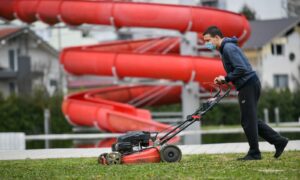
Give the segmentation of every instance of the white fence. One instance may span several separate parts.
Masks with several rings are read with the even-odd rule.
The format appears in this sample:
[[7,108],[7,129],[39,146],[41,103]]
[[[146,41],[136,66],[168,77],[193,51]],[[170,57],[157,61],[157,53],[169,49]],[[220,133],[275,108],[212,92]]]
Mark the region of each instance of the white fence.
[[3,150],[25,150],[26,144],[25,138],[25,134],[24,133],[20,133],[13,132],[9,133],[0,133],[0,151]]

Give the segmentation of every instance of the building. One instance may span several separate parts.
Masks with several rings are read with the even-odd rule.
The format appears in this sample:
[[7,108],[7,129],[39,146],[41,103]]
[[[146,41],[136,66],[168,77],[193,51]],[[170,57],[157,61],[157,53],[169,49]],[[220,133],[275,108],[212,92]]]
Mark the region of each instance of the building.
[[299,16],[300,10],[300,0],[133,0],[133,2],[144,2],[157,3],[170,4],[193,5],[208,6],[238,13],[242,10],[244,6],[246,6],[255,12],[256,19],[264,20],[271,19],[275,19],[286,18],[292,16]]
[[47,89],[50,95],[60,87],[60,71],[58,59],[58,51],[51,46],[27,27],[17,26],[9,26],[1,25],[0,28],[0,92],[6,97],[13,93],[24,95],[30,94],[34,88],[43,88]]
[[[100,41],[111,40],[115,40],[117,35],[113,32],[113,28],[99,26],[99,27],[94,26],[90,25],[82,25],[78,27],[73,27],[66,25],[63,23],[59,23],[54,26],[49,27],[48,25],[38,21],[30,25],[30,29],[34,31],[38,35],[49,44],[58,51],[64,48],[73,46],[84,45],[96,44]],[[18,20],[15,20],[10,23],[15,24],[19,24]],[[99,36],[99,31],[101,32]]]
[[278,19],[290,17],[296,17],[300,15],[300,1],[298,0],[199,0],[202,2],[198,3],[200,5],[213,7],[230,11],[238,13],[242,10],[244,6],[246,6],[252,11],[255,13],[255,18],[261,20],[274,19]]
[[251,37],[245,44],[243,47],[245,53],[251,63],[259,75],[263,87],[278,88],[288,88],[293,91],[300,87],[300,17],[296,18],[291,18],[257,21],[250,22],[252,31]]
[[209,5],[222,9],[238,13],[241,11],[244,6],[248,6],[251,10],[255,12],[256,19],[264,20],[269,19],[276,19],[285,18],[288,16],[287,9],[288,0],[202,0],[202,4],[205,5]]

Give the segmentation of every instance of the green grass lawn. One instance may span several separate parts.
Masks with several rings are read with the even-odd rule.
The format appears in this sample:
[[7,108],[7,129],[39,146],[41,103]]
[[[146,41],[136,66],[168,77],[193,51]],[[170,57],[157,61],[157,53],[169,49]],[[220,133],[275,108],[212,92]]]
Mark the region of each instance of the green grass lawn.
[[236,161],[236,158],[241,156],[241,154],[198,155],[184,156],[180,163],[163,163],[149,164],[127,165],[103,166],[97,164],[96,158],[57,159],[37,160],[0,161],[0,179],[86,179],[170,179],[178,180],[181,179],[269,179],[300,179],[300,151],[290,151],[284,153],[280,159],[275,159],[272,157],[273,153],[263,153],[263,160],[257,161],[248,161],[246,162]]

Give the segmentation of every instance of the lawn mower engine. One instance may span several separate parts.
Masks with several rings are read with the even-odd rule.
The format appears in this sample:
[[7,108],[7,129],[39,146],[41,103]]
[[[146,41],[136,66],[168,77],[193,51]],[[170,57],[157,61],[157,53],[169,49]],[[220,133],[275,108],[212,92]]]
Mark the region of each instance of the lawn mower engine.
[[[160,146],[159,140],[157,140],[157,132],[137,131],[133,131],[117,138],[117,142],[112,145],[112,153],[104,153],[99,156],[98,160],[99,164],[109,165],[118,164],[146,163],[153,163],[162,161],[167,162],[176,162],[181,160],[182,155],[180,150],[177,146],[173,145],[166,145]],[[150,146],[148,145],[153,144]]]
[[112,147],[112,151],[116,151],[121,153],[122,154],[129,154],[133,152],[135,148],[148,147],[150,142],[150,132],[142,131],[132,131],[134,132],[129,132],[126,134],[117,138],[117,143],[113,144]]

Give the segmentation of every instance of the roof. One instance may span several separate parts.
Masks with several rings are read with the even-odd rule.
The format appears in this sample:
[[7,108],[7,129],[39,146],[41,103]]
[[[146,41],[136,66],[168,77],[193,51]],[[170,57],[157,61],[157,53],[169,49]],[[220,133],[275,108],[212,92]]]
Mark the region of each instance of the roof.
[[284,35],[287,32],[292,28],[296,26],[300,23],[300,17],[295,17],[291,18],[278,19],[268,20],[262,20],[252,21],[250,22],[251,30],[251,35],[249,39],[245,44],[242,49],[256,49],[260,48],[271,41],[273,38]]
[[0,26],[0,40],[8,40],[12,38],[16,37],[22,34],[27,33],[34,39],[39,40],[43,43],[41,43],[42,47],[43,47],[54,55],[56,56],[58,55],[58,51],[51,46],[50,44],[45,41],[33,31],[28,28],[29,27],[21,26]]
[[9,27],[7,28],[0,28],[0,39],[6,38],[6,37],[15,33],[21,30],[23,28],[17,27]]

